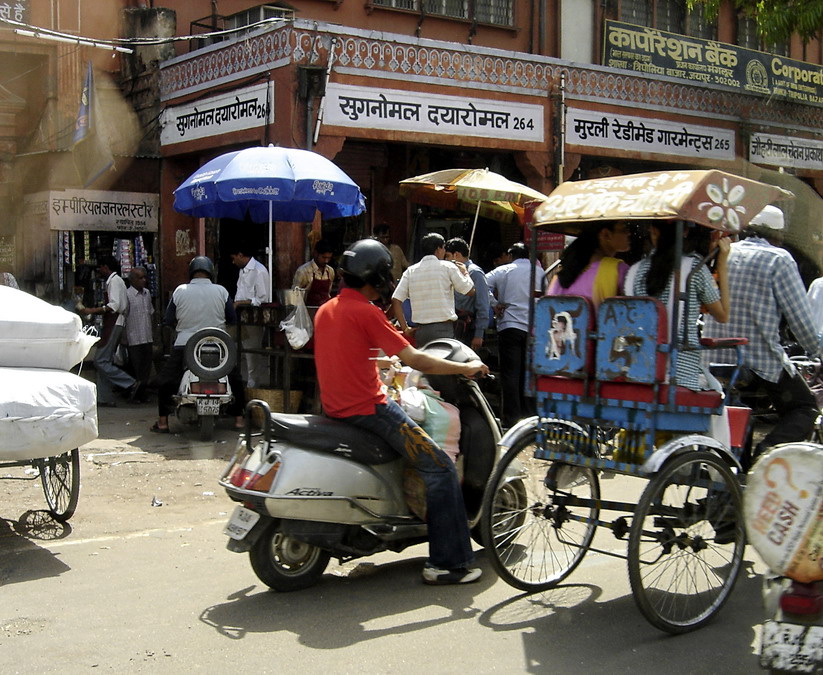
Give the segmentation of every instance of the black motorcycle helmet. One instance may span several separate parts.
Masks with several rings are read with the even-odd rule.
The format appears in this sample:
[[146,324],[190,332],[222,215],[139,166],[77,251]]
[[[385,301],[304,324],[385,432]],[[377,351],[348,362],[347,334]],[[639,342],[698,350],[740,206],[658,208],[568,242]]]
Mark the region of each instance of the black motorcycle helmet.
[[207,274],[209,279],[213,281],[214,279],[214,264],[207,256],[197,256],[190,261],[189,268],[189,277],[191,280],[196,272],[203,272]]
[[392,271],[393,260],[390,252],[385,246],[375,239],[364,239],[354,243],[344,252],[340,266],[346,285],[352,288],[361,288],[367,284],[373,286],[380,294],[384,301],[390,300],[395,286]]

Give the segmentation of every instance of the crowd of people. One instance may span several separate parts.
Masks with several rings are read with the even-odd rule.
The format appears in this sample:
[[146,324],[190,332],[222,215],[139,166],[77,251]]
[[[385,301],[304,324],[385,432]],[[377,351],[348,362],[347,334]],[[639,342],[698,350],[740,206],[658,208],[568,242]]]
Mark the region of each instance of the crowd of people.
[[[375,366],[375,353],[397,358],[424,373],[477,375],[489,372],[481,359],[461,365],[431,356],[418,348],[435,339],[455,338],[481,351],[490,331],[496,331],[501,387],[500,421],[505,429],[536,412],[525,386],[530,301],[545,294],[586,296],[596,308],[604,299],[622,294],[657,297],[672,315],[675,298],[680,295],[680,333],[687,348],[699,345],[699,320],[702,315],[704,337],[748,337],[743,366],[748,371],[743,387],[762,389],[779,416],[776,425],[754,449],[755,456],[775,443],[807,439],[819,412],[816,399],[782,347],[780,330],[783,319],[807,354],[818,357],[823,350],[822,317],[823,282],[813,285],[807,294],[794,259],[778,242],[786,221],[780,209],[768,207],[751,221],[740,242],[712,235],[707,227],[686,228],[679,261],[672,223],[650,222],[646,255],[630,266],[623,258],[630,249],[632,224],[624,221],[601,222],[587,228],[563,251],[555,275],[548,279],[521,241],[510,246],[487,272],[472,261],[467,241],[430,232],[420,240],[421,259],[411,265],[384,223],[375,228],[372,237],[355,243],[343,253],[337,270],[332,264],[333,248],[322,239],[314,243],[311,260],[297,269],[292,286],[304,289],[306,304],[318,307],[314,323],[314,355],[323,413],[379,434],[417,469],[425,484],[430,534],[430,557],[423,571],[423,581],[432,584],[470,583],[481,575],[473,560],[459,484],[453,463],[427,434],[385,392]],[[163,321],[177,330],[174,345],[158,375],[158,419],[151,431],[168,434],[172,400],[183,371],[183,348],[188,335],[199,328],[235,324],[237,307],[270,303],[268,269],[241,247],[230,256],[240,271],[235,298],[214,282],[214,266],[208,258],[196,257],[189,266],[190,281],[174,290]],[[133,400],[145,400],[151,370],[153,306],[145,287],[145,270],[134,268],[127,290],[115,259],[102,259],[99,270],[106,282],[107,304],[83,312],[102,315],[109,325],[106,343],[96,353],[99,404],[112,406],[115,388]],[[693,390],[721,390],[700,350],[684,349],[677,358],[675,383]],[[229,378],[236,398],[230,411],[240,428],[245,386],[268,385],[267,365],[254,354],[249,354]],[[560,315],[552,327],[559,337],[551,347],[558,356],[573,343],[574,327]],[[243,349],[260,349],[264,334],[244,325]],[[114,356],[123,335],[128,346],[131,374],[116,365]],[[729,425],[722,419],[713,421],[712,430],[722,439]],[[718,249],[712,270],[705,261],[710,249]],[[721,362],[734,357],[721,351],[711,358]]]

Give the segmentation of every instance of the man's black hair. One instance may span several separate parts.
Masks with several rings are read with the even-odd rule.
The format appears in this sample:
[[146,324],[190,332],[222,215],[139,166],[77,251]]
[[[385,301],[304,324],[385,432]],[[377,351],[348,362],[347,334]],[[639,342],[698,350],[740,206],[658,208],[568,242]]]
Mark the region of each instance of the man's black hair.
[[457,252],[468,259],[469,255],[469,248],[467,242],[462,237],[455,237],[448,241],[445,246],[446,251],[452,253]]
[[423,237],[421,241],[421,256],[432,255],[436,252],[435,251],[445,246],[445,240],[443,236],[438,233],[430,232]]
[[326,240],[321,239],[317,241],[314,247],[316,254],[322,255],[328,253],[333,253],[333,246]]
[[104,255],[98,258],[98,266],[100,267],[104,266],[108,267],[110,271],[115,272],[119,274],[121,270],[121,266],[119,261],[113,256],[109,255]]
[[390,230],[389,225],[385,223],[380,223],[373,228],[373,234],[376,238],[385,234],[389,234]]
[[249,244],[241,242],[242,243],[237,243],[230,248],[229,251],[230,255],[242,255],[246,257],[254,258],[253,249]]
[[508,252],[511,256],[513,260],[518,259],[525,258],[529,258],[529,251],[524,242],[517,242],[511,246],[508,250]]

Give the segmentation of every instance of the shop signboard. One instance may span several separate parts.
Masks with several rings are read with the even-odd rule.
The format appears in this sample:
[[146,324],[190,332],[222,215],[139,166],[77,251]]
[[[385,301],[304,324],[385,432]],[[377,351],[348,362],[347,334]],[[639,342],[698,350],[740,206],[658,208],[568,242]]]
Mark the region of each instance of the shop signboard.
[[[157,232],[159,221],[159,195],[151,193],[141,193],[91,190],[62,190],[38,194],[46,196],[47,215],[50,229],[61,231],[104,231],[138,233],[145,232]],[[31,204],[37,209],[37,203]]]
[[754,163],[823,171],[823,141],[788,136],[753,133],[749,141],[749,160]]
[[566,113],[566,144],[649,153],[727,160],[735,159],[735,130],[702,126],[694,124],[631,116],[608,112],[593,111],[571,108]]
[[261,127],[274,121],[273,112],[274,82],[267,82],[253,85],[193,102],[167,108],[161,117],[161,145],[165,146],[192,140],[206,138],[241,130]]
[[0,3],[0,18],[14,21],[22,23],[29,23],[29,12],[31,0],[6,0]]
[[420,92],[378,88],[332,83],[327,85],[324,124],[364,130],[378,129],[410,133],[414,132],[463,137],[478,137],[544,143],[544,105],[489,99],[439,95]]
[[823,106],[823,66],[716,41],[705,40],[607,19],[605,26],[603,64],[607,66],[690,81],[696,84],[730,87],[748,93],[779,98],[799,103]]
[[0,269],[11,269],[14,267],[15,259],[15,237],[12,235],[2,235],[0,238]]
[[[537,252],[555,252],[562,251],[565,247],[566,237],[563,233],[559,233],[542,230],[537,230],[537,243],[536,248]],[[528,226],[524,228],[524,243],[530,246],[533,229]]]

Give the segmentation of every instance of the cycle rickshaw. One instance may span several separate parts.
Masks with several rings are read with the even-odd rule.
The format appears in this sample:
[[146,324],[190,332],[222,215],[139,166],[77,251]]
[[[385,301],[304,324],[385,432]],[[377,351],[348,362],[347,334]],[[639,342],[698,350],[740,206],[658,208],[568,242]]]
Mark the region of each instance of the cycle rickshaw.
[[[507,453],[489,480],[484,499],[483,535],[492,565],[503,580],[521,591],[548,590],[563,581],[579,564],[588,550],[627,559],[630,584],[637,607],[651,624],[670,633],[687,632],[706,624],[727,600],[740,569],[746,540],[741,515],[741,453],[747,434],[748,408],[726,408],[722,393],[679,388],[674,377],[677,354],[685,349],[737,348],[739,362],[745,339],[701,340],[701,345],[682,345],[680,271],[675,264],[674,301],[669,309],[658,300],[646,297],[607,298],[595,313],[589,300],[579,296],[547,296],[535,301],[532,311],[528,382],[537,406],[537,416],[519,421],[500,441]],[[719,171],[681,171],[648,173],[564,183],[532,211],[531,229],[578,234],[582,224],[598,220],[667,220],[682,235],[686,221],[731,233],[739,230],[768,203],[792,195],[779,188]],[[732,447],[708,435],[711,415],[728,414]],[[625,554],[592,543],[599,528],[628,543]],[[601,497],[601,477],[620,490],[623,499],[608,500]],[[552,339],[558,316],[563,318],[565,346],[560,350]],[[675,260],[680,260],[682,236],[676,236]]]

